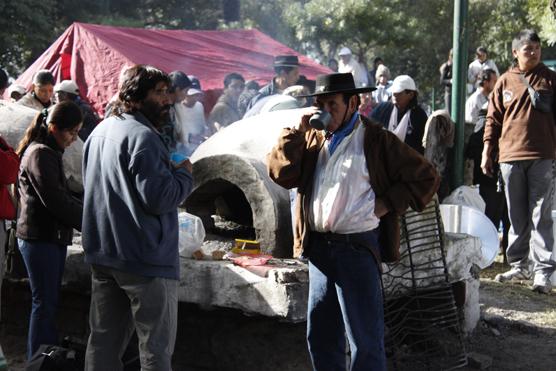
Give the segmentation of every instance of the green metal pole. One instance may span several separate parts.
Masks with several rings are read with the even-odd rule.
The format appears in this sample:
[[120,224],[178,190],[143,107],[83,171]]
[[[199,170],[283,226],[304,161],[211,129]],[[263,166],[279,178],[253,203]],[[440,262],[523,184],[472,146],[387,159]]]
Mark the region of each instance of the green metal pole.
[[464,113],[466,94],[467,68],[467,24],[468,0],[454,0],[454,7],[453,46],[453,67],[452,76],[453,80],[452,87],[451,119],[456,123],[456,136],[453,160],[452,187],[455,188],[463,184],[464,164],[464,132],[465,126]]

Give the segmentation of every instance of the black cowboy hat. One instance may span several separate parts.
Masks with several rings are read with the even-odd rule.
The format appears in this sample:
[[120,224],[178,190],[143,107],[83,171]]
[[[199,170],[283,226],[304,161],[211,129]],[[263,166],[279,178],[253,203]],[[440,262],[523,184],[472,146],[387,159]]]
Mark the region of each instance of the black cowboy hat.
[[293,55],[282,55],[280,56],[276,56],[274,59],[273,66],[276,67],[299,67],[299,61],[297,56]]
[[330,95],[342,93],[352,93],[356,94],[374,91],[377,88],[371,87],[365,87],[357,88],[356,89],[352,73],[331,73],[333,74],[319,75],[317,76],[316,83],[315,92],[308,95],[298,96],[301,97],[308,97],[326,95]]

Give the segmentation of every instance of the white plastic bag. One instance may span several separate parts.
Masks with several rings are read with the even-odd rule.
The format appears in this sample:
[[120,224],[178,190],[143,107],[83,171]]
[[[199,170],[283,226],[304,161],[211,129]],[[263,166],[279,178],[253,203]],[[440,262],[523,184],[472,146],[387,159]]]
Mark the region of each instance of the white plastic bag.
[[190,258],[192,257],[193,252],[200,249],[203,243],[205,236],[205,232],[204,227],[200,218],[186,212],[182,212],[178,214],[179,236],[179,255],[183,257]]
[[457,188],[448,196],[442,201],[442,204],[462,205],[467,206],[474,208],[483,213],[485,212],[486,205],[479,192],[479,188],[475,186],[472,187],[463,185]]

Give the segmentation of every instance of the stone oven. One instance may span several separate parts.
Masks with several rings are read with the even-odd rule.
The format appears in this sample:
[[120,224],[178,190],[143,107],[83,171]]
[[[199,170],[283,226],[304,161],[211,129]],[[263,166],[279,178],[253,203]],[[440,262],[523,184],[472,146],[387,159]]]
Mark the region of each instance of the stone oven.
[[267,174],[266,165],[266,155],[276,143],[282,127],[293,126],[299,114],[299,110],[273,112],[252,117],[234,124],[215,134],[200,146],[192,156],[194,180],[194,190],[185,203],[187,211],[202,218],[206,231],[229,237],[255,239],[260,241],[262,251],[283,258],[292,256],[292,229],[289,192],[273,182]]

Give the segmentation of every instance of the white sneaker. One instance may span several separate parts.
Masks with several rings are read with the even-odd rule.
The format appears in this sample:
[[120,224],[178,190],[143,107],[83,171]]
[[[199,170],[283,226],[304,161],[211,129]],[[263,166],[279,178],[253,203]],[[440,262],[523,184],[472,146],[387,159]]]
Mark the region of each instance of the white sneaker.
[[496,275],[495,280],[495,281],[502,282],[506,282],[511,281],[515,282],[529,280],[530,278],[529,273],[525,270],[521,268],[511,268],[510,270],[504,273],[498,274]]
[[538,273],[536,273],[534,279],[532,289],[534,291],[542,294],[546,294],[550,293],[552,289],[552,285],[549,278],[545,275]]

